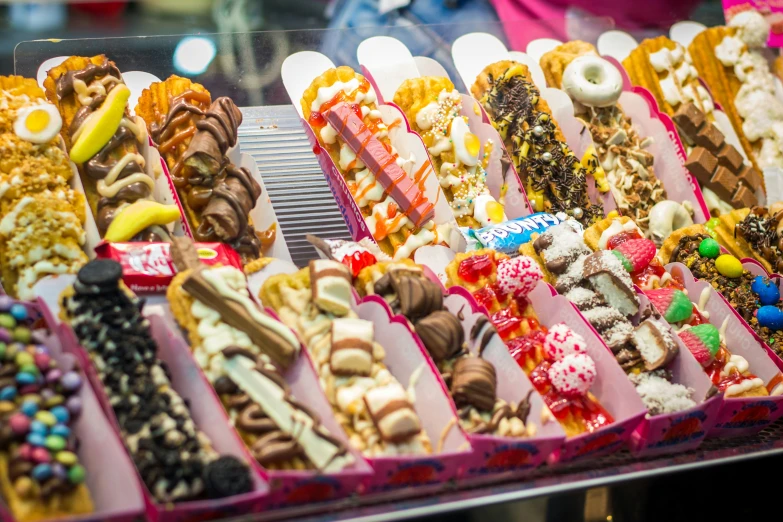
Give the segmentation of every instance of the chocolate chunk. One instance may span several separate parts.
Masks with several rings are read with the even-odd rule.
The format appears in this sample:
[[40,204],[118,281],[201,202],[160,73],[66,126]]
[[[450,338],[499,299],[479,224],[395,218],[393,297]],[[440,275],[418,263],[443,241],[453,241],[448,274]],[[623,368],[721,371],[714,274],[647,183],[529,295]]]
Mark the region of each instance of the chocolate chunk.
[[443,308],[443,292],[441,286],[422,276],[411,276],[404,272],[398,274],[391,271],[391,285],[397,295],[399,301],[400,313],[413,322]]
[[718,197],[726,201],[731,201],[733,194],[739,183],[739,179],[727,169],[724,167],[718,167],[715,171],[708,187],[715,192]]
[[728,169],[734,174],[739,175],[743,165],[743,158],[736,148],[726,142],[717,154],[718,164]]
[[209,498],[223,498],[248,492],[252,490],[253,485],[248,466],[233,456],[223,456],[206,465],[203,472],[203,477],[206,493]]
[[220,395],[237,393],[239,389],[233,381],[229,378],[225,376],[220,376],[214,381],[213,386],[216,392]]
[[566,271],[569,265],[571,260],[567,257],[559,257],[545,263],[547,270],[554,274],[561,274]]
[[183,158],[186,165],[207,176],[215,176],[220,170],[224,163],[224,158],[228,149],[236,144],[238,127],[242,121],[242,113],[232,100],[226,97],[221,97],[213,101],[204,118],[196,123],[197,130]]
[[762,176],[757,169],[755,169],[752,165],[748,165],[743,167],[738,175],[740,181],[750,189],[754,191],[762,186]]
[[634,331],[633,338],[636,346],[644,362],[646,370],[651,371],[662,368],[672,361],[678,353],[678,347],[666,325],[659,321],[651,319],[648,319],[640,324]]
[[740,185],[731,199],[732,206],[737,209],[750,207],[758,204],[758,201],[753,191],[744,185]]
[[626,316],[634,315],[639,309],[639,301],[633,289],[633,283],[628,273],[617,257],[610,251],[600,251],[592,254],[586,258],[584,262],[583,277],[589,280],[595,292],[603,297],[609,306],[616,309]]
[[97,259],[89,262],[80,269],[77,276],[78,281],[84,285],[102,287],[115,287],[122,277],[122,267],[118,262],[107,259]]
[[545,250],[551,246],[553,242],[553,238],[551,234],[541,234],[533,243],[533,247],[537,254],[539,254],[544,250]]
[[692,150],[685,163],[685,167],[692,173],[703,186],[709,184],[713,173],[718,165],[718,160],[713,154],[703,147],[697,147]]
[[703,126],[694,137],[694,141],[697,146],[703,147],[710,151],[715,152],[719,151],[725,140],[724,136],[715,125],[709,123]]
[[451,388],[451,393],[457,407],[473,406],[480,411],[492,411],[496,400],[496,384],[497,384],[495,367],[489,362],[476,357],[464,357],[457,360],[453,368]]
[[458,319],[450,311],[441,310],[433,313],[418,321],[415,325],[415,330],[429,353],[436,362],[442,361],[453,357],[461,352],[464,344],[464,331]]
[[706,120],[704,113],[692,102],[681,105],[673,117],[673,120],[686,136],[692,141]]

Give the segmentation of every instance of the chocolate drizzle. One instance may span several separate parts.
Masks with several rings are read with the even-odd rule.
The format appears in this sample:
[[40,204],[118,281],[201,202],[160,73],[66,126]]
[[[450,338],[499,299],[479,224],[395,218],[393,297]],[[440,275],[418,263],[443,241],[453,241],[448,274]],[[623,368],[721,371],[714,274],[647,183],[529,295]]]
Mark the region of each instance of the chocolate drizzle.
[[[518,172],[525,175],[530,186],[536,191],[543,192],[551,205],[550,209],[536,209],[537,211],[564,212],[571,214],[585,224],[590,224],[604,215],[601,205],[591,203],[587,194],[586,171],[580,164],[577,158],[557,136],[557,128],[550,115],[536,107],[541,94],[536,86],[520,74],[506,78],[505,73],[497,78],[489,74],[488,81],[492,89],[484,95],[481,101],[504,140],[511,145],[512,158]],[[574,215],[576,207],[583,211],[581,215]]]
[[783,210],[773,215],[764,207],[752,207],[750,212],[744,220],[737,224],[734,231],[735,237],[739,236],[747,241],[756,252],[760,253],[776,272],[783,272],[783,238],[778,234],[777,229],[783,217]]

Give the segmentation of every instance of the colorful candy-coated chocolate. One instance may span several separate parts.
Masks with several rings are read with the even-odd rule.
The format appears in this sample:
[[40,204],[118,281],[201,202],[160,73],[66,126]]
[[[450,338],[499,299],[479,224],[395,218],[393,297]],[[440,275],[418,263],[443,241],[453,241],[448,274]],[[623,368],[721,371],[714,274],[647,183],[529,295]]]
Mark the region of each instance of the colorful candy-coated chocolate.
[[39,463],[47,463],[51,462],[51,456],[49,452],[46,448],[42,447],[36,447],[32,449],[31,458],[34,462]]
[[46,448],[52,451],[56,452],[65,449],[66,445],[66,440],[62,437],[55,435],[48,435],[45,440],[45,444]]
[[720,254],[720,246],[718,242],[714,239],[710,238],[705,238],[699,245],[699,253],[701,256],[713,259],[718,257]]
[[13,329],[13,339],[21,343],[29,343],[32,338],[32,334],[30,329],[26,327],[21,326],[17,326],[17,327]]
[[66,423],[70,420],[70,415],[66,407],[61,406],[57,406],[50,410],[59,423]]
[[9,424],[14,434],[18,435],[22,435],[28,432],[30,428],[31,424],[30,418],[22,413],[18,412],[9,417]]
[[768,328],[773,331],[783,330],[783,312],[775,306],[767,305],[759,308],[757,314],[757,319],[760,326]]
[[68,478],[67,470],[62,464],[58,463],[52,463],[52,472],[54,477],[64,480]]
[[25,321],[28,317],[28,312],[26,307],[21,304],[17,303],[12,305],[10,309],[10,313],[12,317],[18,321]]
[[81,413],[82,409],[82,401],[80,397],[76,396],[72,396],[68,398],[65,404],[66,407],[69,411],[72,417],[76,417]]
[[[12,337],[8,329],[0,327],[0,344],[8,343],[12,341]],[[5,347],[0,354],[0,358],[4,358],[5,354]]]
[[9,314],[5,313],[0,315],[0,327],[10,330],[17,326],[16,320]]
[[41,372],[45,371],[49,369],[51,364],[51,358],[48,354],[44,353],[36,353],[34,357],[34,362]]
[[20,395],[24,396],[28,396],[32,401],[32,397],[36,403],[40,403],[40,397],[35,394],[39,391],[40,387],[38,380],[37,382],[32,384],[23,386],[19,388]]
[[38,405],[34,401],[30,400],[24,400],[20,409],[23,413],[29,417],[33,417],[37,413],[38,409]]
[[741,276],[743,272],[743,268],[741,262],[734,256],[727,254],[719,256],[716,260],[715,263],[716,268],[721,275],[730,278],[737,278]]
[[58,424],[51,429],[51,434],[61,437],[67,440],[71,433],[70,428],[64,424]]
[[753,281],[751,287],[752,291],[758,295],[759,301],[762,305],[776,305],[780,299],[780,291],[777,285],[768,278],[761,276],[756,276]]
[[21,366],[32,364],[34,363],[34,356],[30,353],[26,351],[21,351],[16,354],[14,361],[16,365]]
[[18,449],[18,453],[21,458],[25,460],[29,460],[32,458],[32,454],[33,446],[27,443],[22,443]]
[[32,476],[37,482],[42,482],[52,476],[52,468],[50,464],[40,464],[33,468]]
[[16,375],[16,382],[20,385],[25,385],[34,384],[36,381],[36,375],[29,373],[25,372],[21,372]]
[[49,427],[45,424],[38,420],[33,420],[30,424],[29,428],[31,432],[41,435],[45,437],[49,434]]
[[13,386],[6,386],[0,390],[0,400],[7,401],[11,401],[16,398],[17,392],[17,388]]
[[61,370],[56,368],[55,368],[46,373],[46,378],[47,382],[52,383],[59,381],[62,378],[63,374]]
[[46,441],[45,437],[39,434],[35,433],[30,433],[26,438],[26,440],[30,445],[38,447],[39,446],[44,446]]
[[65,397],[59,394],[54,394],[44,399],[44,407],[51,409],[64,403]]
[[0,414],[7,414],[13,412],[16,408],[14,403],[10,401],[0,401]]
[[23,475],[17,479],[14,483],[14,491],[19,497],[23,499],[30,495],[33,489],[34,484],[31,478]]
[[65,390],[72,392],[74,392],[79,389],[82,383],[81,378],[77,372],[69,371],[62,376],[60,383]]
[[0,312],[6,312],[10,310],[14,303],[14,300],[10,296],[6,295],[0,295]]
[[54,426],[58,422],[56,416],[49,411],[42,410],[35,414],[35,420],[40,421],[48,427]]
[[78,464],[71,467],[68,472],[68,477],[70,481],[75,484],[79,484],[83,482],[85,478],[86,473],[84,467]]
[[56,453],[55,460],[63,465],[68,467],[72,466],[77,463],[78,460],[76,454],[70,451],[60,451]]
[[31,374],[37,377],[40,373],[38,368],[33,362],[29,362],[31,363],[20,365],[19,370],[20,372],[27,373]]

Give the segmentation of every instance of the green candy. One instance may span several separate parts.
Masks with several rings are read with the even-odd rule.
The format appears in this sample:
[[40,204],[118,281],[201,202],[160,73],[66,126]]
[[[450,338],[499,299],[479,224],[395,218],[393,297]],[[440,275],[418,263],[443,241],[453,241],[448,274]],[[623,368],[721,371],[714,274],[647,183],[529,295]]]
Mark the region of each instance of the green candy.
[[66,442],[64,438],[60,436],[56,435],[48,435],[45,440],[45,447],[51,451],[56,452],[62,451],[66,446]]
[[70,482],[74,484],[78,484],[82,483],[85,479],[86,473],[84,467],[78,464],[71,467],[68,471],[68,478]]
[[704,238],[699,245],[699,254],[703,257],[714,259],[718,257],[720,253],[720,246],[716,240],[711,238]]
[[633,272],[633,266],[629,260],[622,254],[616,250],[612,250],[612,255],[613,253],[623,265],[625,269],[629,272]]
[[16,354],[15,361],[16,365],[23,366],[29,364],[34,364],[34,356],[26,351],[22,351]]
[[16,320],[9,314],[0,314],[0,327],[8,329],[13,329],[16,325]]
[[0,342],[0,360],[5,358],[7,346],[6,343],[2,342]]
[[32,337],[30,329],[22,326],[17,326],[19,327],[14,328],[12,336],[14,340],[21,343],[25,343],[25,344],[30,342]]
[[35,364],[31,363],[27,363],[19,366],[19,371],[22,372],[31,374],[35,376],[39,376],[39,370]]
[[720,349],[720,334],[717,328],[710,324],[701,324],[690,328],[690,331],[702,341],[714,358]]
[[685,293],[677,289],[672,295],[672,300],[669,305],[664,316],[667,322],[672,323],[676,323],[687,320],[692,315],[693,304]]

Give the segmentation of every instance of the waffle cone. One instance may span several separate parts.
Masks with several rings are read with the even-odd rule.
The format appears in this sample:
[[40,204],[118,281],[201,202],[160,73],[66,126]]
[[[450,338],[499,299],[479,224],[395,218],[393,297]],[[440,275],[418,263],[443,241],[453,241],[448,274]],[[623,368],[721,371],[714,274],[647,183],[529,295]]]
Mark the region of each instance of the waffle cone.
[[455,86],[447,77],[430,77],[425,77],[411,78],[404,81],[397,90],[394,95],[393,102],[402,109],[408,119],[412,128],[417,132],[422,132],[416,123],[416,116],[420,110],[432,102],[437,102],[439,94],[444,90],[450,92],[454,90]]
[[681,238],[689,236],[695,236],[701,234],[708,234],[708,232],[704,225],[696,224],[675,231],[665,240],[658,254],[658,256],[662,264],[665,265],[673,261],[671,257]]
[[617,220],[624,225],[629,222],[632,221],[630,217],[623,216],[609,218],[608,217],[598,221],[589,227],[585,229],[584,236],[584,240],[587,246],[594,251],[599,250],[599,243],[602,233],[610,227],[613,221]]

